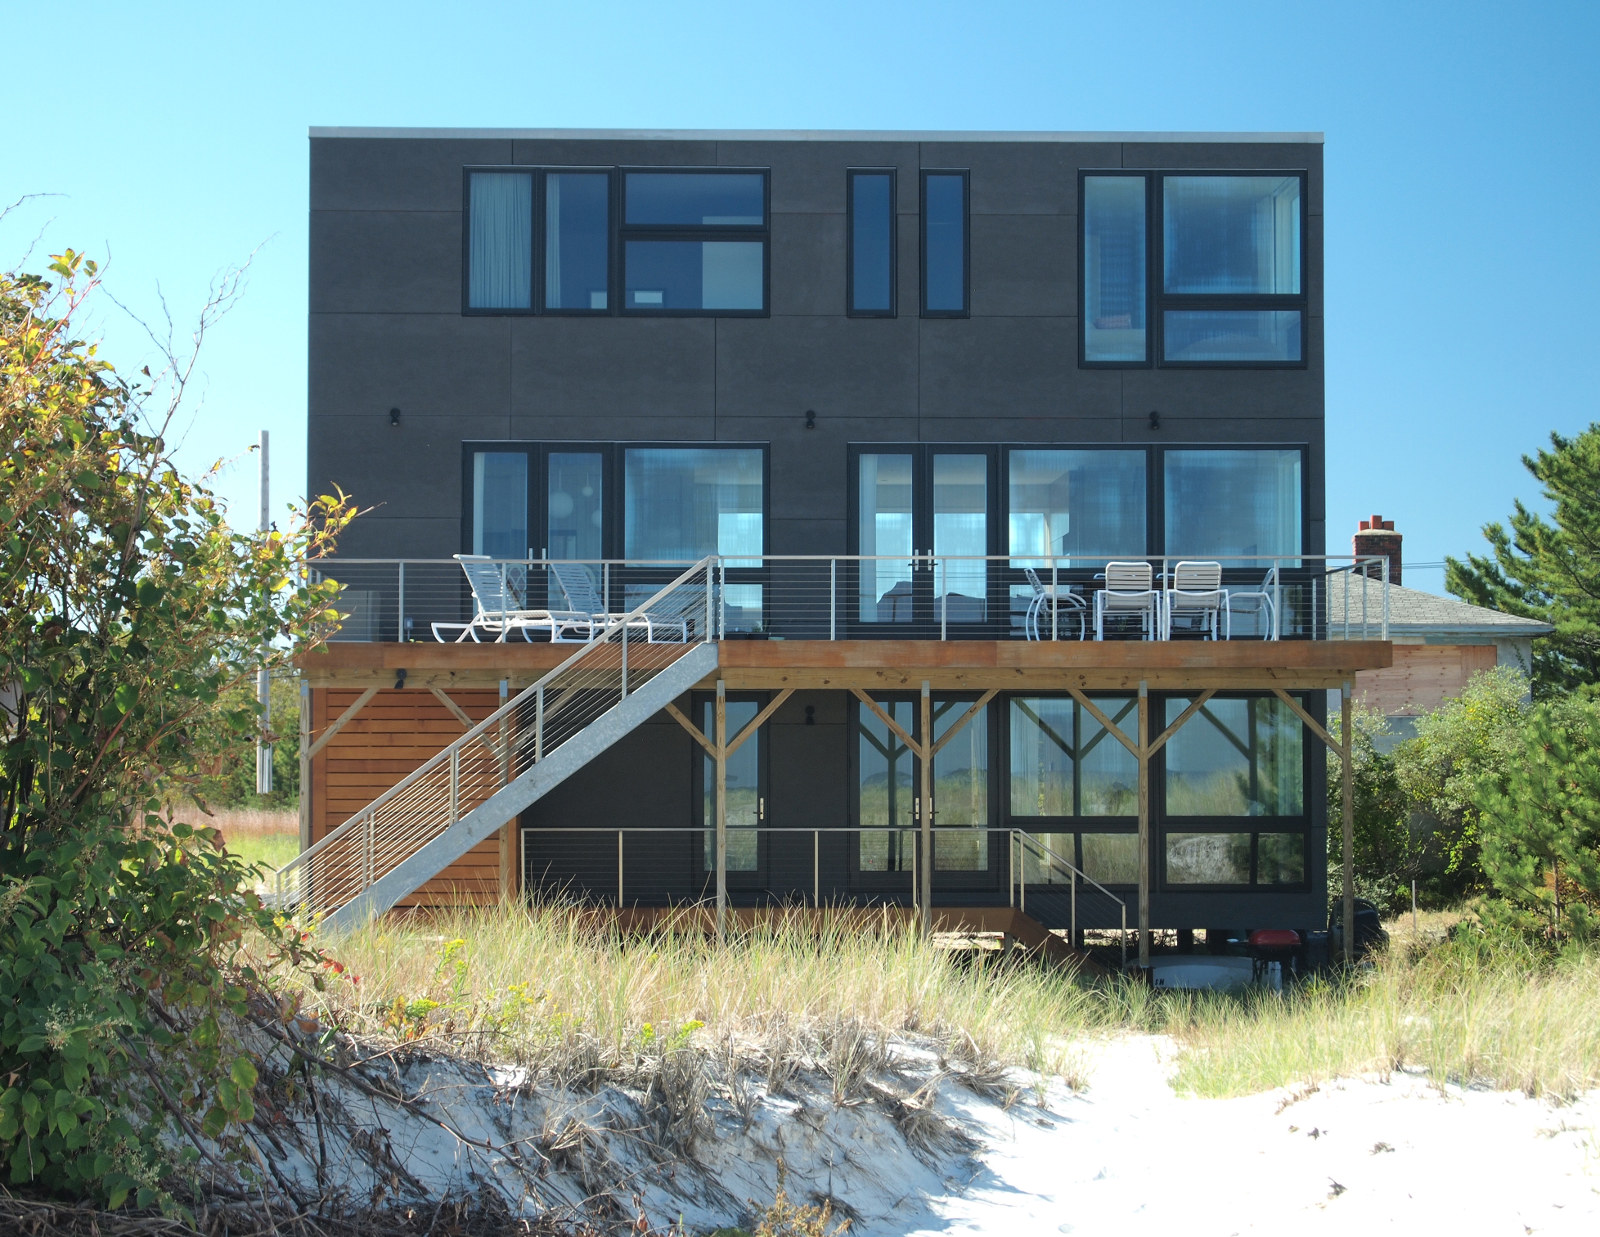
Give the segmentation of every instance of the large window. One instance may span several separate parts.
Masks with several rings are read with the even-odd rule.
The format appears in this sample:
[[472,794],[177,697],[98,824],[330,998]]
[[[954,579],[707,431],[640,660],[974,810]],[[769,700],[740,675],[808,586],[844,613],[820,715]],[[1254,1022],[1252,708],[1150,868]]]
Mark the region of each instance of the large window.
[[923,171],[922,176],[922,314],[926,317],[965,317],[968,311],[968,230],[967,175],[966,171]]
[[[1082,362],[1087,365],[1168,365],[1299,366],[1305,362],[1305,175],[1298,172],[1266,173],[1095,173],[1082,177]],[[1151,243],[1158,242],[1159,253],[1152,262]]]
[[622,242],[625,311],[647,313],[765,313],[766,305],[767,201],[764,171],[639,171],[625,172]]
[[847,313],[852,316],[891,317],[895,315],[896,232],[895,225],[895,170],[851,170],[847,175]]
[[1168,553],[1196,556],[1269,556],[1292,558],[1302,551],[1302,452],[1298,449],[1218,449],[1210,450],[1168,450],[1163,453],[1165,542]]
[[757,567],[764,548],[764,454],[759,448],[630,448],[624,450],[624,556],[631,562],[663,561],[691,562],[711,554],[725,556],[728,568]]
[[[1273,697],[1213,698],[1165,744],[1165,879],[1168,886],[1297,885],[1306,880],[1305,759],[1302,724],[1287,704]],[[1191,702],[1174,697],[1166,702],[1166,721],[1170,726]],[[1244,818],[1257,818],[1255,828],[1240,828]]]
[[1053,558],[1058,569],[1102,568],[1108,559],[1140,556],[1147,552],[1146,452],[1139,450],[1084,450],[1028,448],[1008,452],[1009,546],[1016,567],[1049,567]]
[[[465,309],[467,313],[759,315],[767,312],[768,174],[762,170],[592,169],[508,168],[466,170]],[[620,280],[613,273],[613,252],[621,255]],[[612,206],[620,192],[620,212]]]

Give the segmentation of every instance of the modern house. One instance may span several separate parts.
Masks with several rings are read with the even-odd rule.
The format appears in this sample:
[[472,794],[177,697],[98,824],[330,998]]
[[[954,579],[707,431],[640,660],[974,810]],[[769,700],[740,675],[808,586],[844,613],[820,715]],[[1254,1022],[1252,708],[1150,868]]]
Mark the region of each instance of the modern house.
[[[1390,661],[1380,562],[1362,563],[1375,604],[1338,620],[1329,602],[1355,560],[1325,555],[1321,135],[313,129],[311,136],[309,492],[339,486],[367,508],[323,570],[347,585],[343,639],[306,662],[304,856],[285,877],[306,904],[341,916],[464,898],[567,896],[644,915],[673,904],[918,907],[931,918],[1069,927],[1317,926],[1327,914],[1325,744],[1339,742],[1325,694]],[[472,591],[457,555],[485,556],[500,588]]]

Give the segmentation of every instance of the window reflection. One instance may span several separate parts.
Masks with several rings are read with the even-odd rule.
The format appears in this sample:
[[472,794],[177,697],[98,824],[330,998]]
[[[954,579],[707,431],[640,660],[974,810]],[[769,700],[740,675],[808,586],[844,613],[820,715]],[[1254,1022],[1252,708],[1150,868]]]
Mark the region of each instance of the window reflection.
[[[1300,720],[1284,701],[1267,697],[1210,700],[1165,745],[1166,812],[1169,817],[1242,816],[1298,816],[1303,812],[1303,738]],[[1166,702],[1167,725],[1176,721],[1191,701],[1176,697]]]
[[1146,548],[1146,454],[1142,451],[1106,451],[1025,449],[1009,451],[1009,547],[1014,567],[1049,567],[1053,556],[1059,569],[1102,567],[1109,558],[1144,555]]
[[[1235,450],[1181,450],[1164,452],[1165,543],[1168,553],[1186,556],[1297,556],[1301,550],[1302,506],[1301,452],[1293,449],[1239,449]],[[1252,566],[1246,563],[1223,564],[1227,566]]]
[[764,494],[763,455],[759,449],[633,448],[625,450],[624,485],[625,523],[625,555],[630,562],[692,562],[712,554],[726,556],[728,568],[758,567],[763,549]]
[[[757,870],[760,816],[759,752],[762,736],[758,731],[727,757],[725,766],[726,788],[727,872],[744,872]],[[704,832],[703,858],[707,872],[716,870],[716,765],[709,756],[705,756],[702,765],[703,798],[702,817]],[[727,700],[725,705],[726,735],[731,741],[756,715],[760,707],[753,701]],[[702,732],[708,735],[715,735],[715,701],[705,701],[701,711]]]
[[1146,182],[1143,176],[1113,177],[1085,177],[1083,202],[1084,360],[1093,362],[1146,361]]

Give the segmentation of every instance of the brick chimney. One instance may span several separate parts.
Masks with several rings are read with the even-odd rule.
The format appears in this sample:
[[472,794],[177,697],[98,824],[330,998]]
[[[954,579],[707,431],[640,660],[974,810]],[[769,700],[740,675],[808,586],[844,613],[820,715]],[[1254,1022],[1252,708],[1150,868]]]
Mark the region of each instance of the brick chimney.
[[[1376,514],[1360,521],[1359,529],[1352,538],[1352,553],[1360,557],[1386,557],[1389,563],[1389,582],[1398,586],[1402,581],[1402,545],[1403,535],[1394,530],[1394,522]],[[1379,577],[1382,568],[1372,563],[1364,570],[1375,578]]]

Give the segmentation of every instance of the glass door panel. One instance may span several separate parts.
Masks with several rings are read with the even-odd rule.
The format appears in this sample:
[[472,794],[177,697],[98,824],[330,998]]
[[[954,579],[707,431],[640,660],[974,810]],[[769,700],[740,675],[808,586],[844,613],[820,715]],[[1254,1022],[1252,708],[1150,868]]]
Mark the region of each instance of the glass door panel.
[[[934,836],[935,872],[987,872],[989,868],[989,749],[988,706],[981,710],[933,756],[934,821],[939,830]],[[934,741],[942,740],[966,714],[972,702],[964,700],[935,700],[933,707]],[[951,832],[952,827],[969,827],[970,833]]]
[[[472,459],[472,501],[471,552],[499,559],[521,560],[529,556],[529,456],[523,451],[474,452]],[[526,597],[527,571],[526,566],[503,566],[504,578],[511,596],[520,602]]]
[[[861,704],[858,708],[858,823],[864,831],[858,835],[858,870],[863,873],[912,872],[917,838],[913,813],[917,790],[917,771],[911,750],[871,711]],[[910,701],[881,702],[883,709],[908,733],[914,733],[916,706]]]
[[[759,828],[764,815],[764,792],[761,782],[760,748],[762,737],[758,730],[726,759],[726,779],[727,873],[757,873],[760,850]],[[703,757],[702,825],[704,830],[703,860],[707,874],[716,872],[716,764],[709,754]],[[726,701],[726,730],[729,740],[738,735],[760,710],[756,701],[730,700]],[[715,735],[715,701],[710,699],[702,704],[700,721],[705,735]]]
[[933,587],[937,619],[950,623],[980,623],[986,618],[987,564],[983,559],[988,549],[988,456],[983,454],[935,454],[931,458],[931,545],[935,559]]
[[914,551],[913,454],[863,453],[859,458],[858,552],[865,557],[860,564],[858,618],[863,623],[907,623],[913,620],[911,559]]

